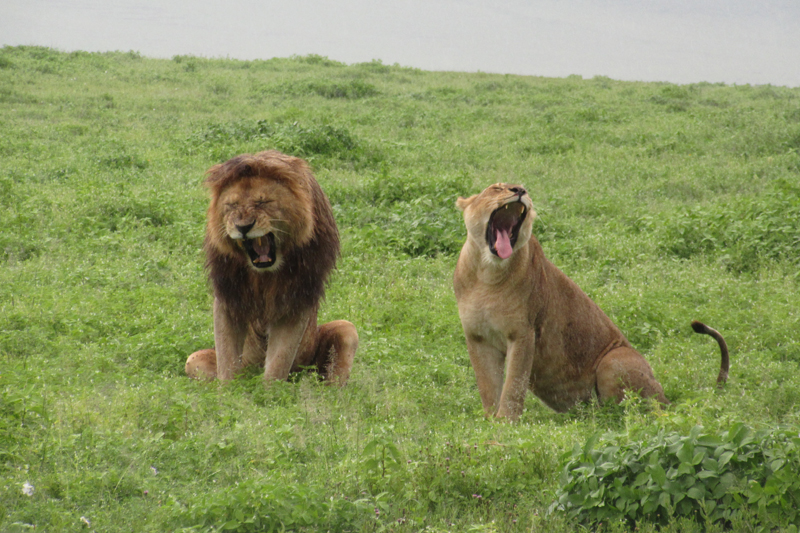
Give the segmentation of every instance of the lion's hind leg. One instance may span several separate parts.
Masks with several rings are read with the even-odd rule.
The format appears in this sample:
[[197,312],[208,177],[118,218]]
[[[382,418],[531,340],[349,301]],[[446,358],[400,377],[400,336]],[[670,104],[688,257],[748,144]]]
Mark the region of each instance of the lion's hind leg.
[[655,378],[649,364],[635,349],[625,347],[612,350],[605,355],[599,364],[596,371],[598,396],[601,403],[612,399],[618,403],[623,400],[625,390],[638,391],[642,397],[649,397],[653,396],[662,404],[670,404],[665,396],[661,385]]
[[331,385],[344,386],[348,380],[352,367],[359,340],[355,326],[347,320],[337,320],[319,326],[314,360],[314,364],[327,383]]
[[187,359],[185,366],[185,372],[190,378],[197,379],[201,381],[213,381],[216,377],[217,372],[216,363],[216,353],[214,348],[197,351],[191,354]]

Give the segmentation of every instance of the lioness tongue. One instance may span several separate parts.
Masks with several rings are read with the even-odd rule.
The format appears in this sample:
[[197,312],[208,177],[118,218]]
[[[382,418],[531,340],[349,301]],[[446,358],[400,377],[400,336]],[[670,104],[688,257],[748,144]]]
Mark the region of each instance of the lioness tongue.
[[501,259],[505,259],[511,256],[513,252],[510,240],[508,231],[501,229],[496,229],[495,247],[497,254]]
[[253,243],[253,248],[258,255],[259,255],[258,262],[269,262],[270,243],[268,238],[260,237],[255,239]]

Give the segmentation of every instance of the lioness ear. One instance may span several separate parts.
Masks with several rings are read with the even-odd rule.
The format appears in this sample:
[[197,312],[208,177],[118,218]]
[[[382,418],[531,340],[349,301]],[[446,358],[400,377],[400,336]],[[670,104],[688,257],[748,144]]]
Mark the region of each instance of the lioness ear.
[[459,197],[456,202],[456,206],[462,211],[464,211],[475,199],[478,195],[474,195],[468,198]]

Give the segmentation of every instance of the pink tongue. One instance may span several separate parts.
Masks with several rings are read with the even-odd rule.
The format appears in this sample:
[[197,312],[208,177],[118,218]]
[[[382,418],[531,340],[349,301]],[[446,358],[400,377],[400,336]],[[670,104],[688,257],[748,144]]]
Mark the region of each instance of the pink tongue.
[[509,237],[508,231],[497,229],[496,234],[495,248],[498,255],[501,259],[506,259],[511,256],[513,252]]
[[[269,250],[270,252],[269,240],[266,238],[258,238],[254,243],[253,249],[259,254],[258,262],[264,263],[265,262],[269,262]],[[266,245],[262,245],[261,243],[266,243]]]

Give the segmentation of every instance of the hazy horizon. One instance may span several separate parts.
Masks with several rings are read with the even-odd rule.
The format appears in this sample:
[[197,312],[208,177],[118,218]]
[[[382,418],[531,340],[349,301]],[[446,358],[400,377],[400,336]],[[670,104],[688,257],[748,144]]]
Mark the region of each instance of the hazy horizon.
[[292,3],[251,0],[235,0],[224,4],[210,0],[144,0],[133,3],[121,0],[5,0],[0,8],[0,45],[40,45],[67,51],[136,51],[148,57],[169,58],[179,54],[249,60],[316,54],[347,63],[375,60],[428,70],[484,72],[560,77],[577,74],[586,77],[603,76],[623,80],[800,86],[800,2],[789,0],[762,0],[757,6],[747,0],[573,0],[505,0],[488,5],[474,0],[406,0],[378,5],[356,0],[333,4],[310,0],[296,0]]

